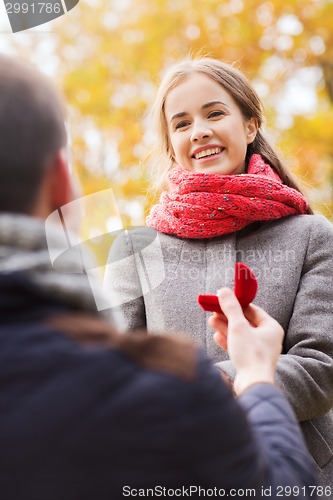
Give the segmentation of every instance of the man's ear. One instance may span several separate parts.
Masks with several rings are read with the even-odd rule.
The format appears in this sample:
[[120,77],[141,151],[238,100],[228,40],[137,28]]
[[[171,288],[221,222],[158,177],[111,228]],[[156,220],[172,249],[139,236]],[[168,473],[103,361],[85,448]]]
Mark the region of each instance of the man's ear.
[[71,176],[69,168],[66,150],[63,147],[56,155],[53,160],[50,170],[48,174],[49,195],[53,210],[57,209],[73,200],[73,189]]
[[67,155],[65,149],[61,149],[56,154],[45,169],[43,177],[37,194],[35,203],[30,213],[33,216],[42,218],[46,218],[54,211],[67,204],[73,200],[73,190],[71,176],[68,165]]
[[252,117],[253,118],[250,118],[246,124],[247,138],[247,144],[248,144],[252,143],[255,139],[258,129],[258,123],[256,118]]

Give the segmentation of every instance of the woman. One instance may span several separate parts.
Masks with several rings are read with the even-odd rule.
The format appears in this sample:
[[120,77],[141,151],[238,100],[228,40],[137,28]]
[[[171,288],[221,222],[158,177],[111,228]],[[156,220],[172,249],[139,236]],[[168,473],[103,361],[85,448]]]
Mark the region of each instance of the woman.
[[320,472],[320,482],[325,488],[322,498],[333,498],[328,486],[332,486],[333,470],[332,450],[333,396],[333,291],[332,268],[333,228],[323,216],[313,214],[300,190],[261,132],[262,106],[254,90],[241,72],[217,60],[204,58],[180,63],[168,73],[161,85],[154,105],[155,127],[157,131],[155,151],[156,179],[164,188],[160,201],[152,210],[147,220],[148,227],[122,234],[111,248],[104,286],[112,295],[115,304],[125,320],[126,329],[143,328],[183,332],[204,346],[210,356],[232,381],[235,373],[227,355],[214,344],[213,331],[206,323],[207,315],[197,305],[197,294],[213,293],[222,286],[233,286],[235,261],[242,261],[252,269],[258,278],[259,288],[255,301],[279,322],[285,330],[285,340],[277,371],[277,383],[287,395],[301,423],[310,450]]

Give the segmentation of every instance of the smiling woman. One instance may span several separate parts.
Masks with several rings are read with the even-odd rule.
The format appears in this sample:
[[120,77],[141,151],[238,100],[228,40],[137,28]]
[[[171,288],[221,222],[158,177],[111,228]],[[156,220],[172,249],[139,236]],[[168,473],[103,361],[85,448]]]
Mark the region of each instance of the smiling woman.
[[197,294],[213,294],[224,285],[233,288],[234,264],[240,260],[249,265],[258,278],[259,288],[255,302],[275,318],[285,330],[283,352],[278,362],[276,382],[288,397],[297,415],[318,470],[319,484],[329,486],[333,475],[333,435],[330,430],[333,423],[333,343],[330,336],[333,331],[333,295],[332,266],[333,228],[323,216],[313,214],[296,183],[262,133],[262,108],[259,98],[243,74],[229,65],[213,59],[204,58],[180,63],[170,70],[161,84],[153,107],[154,127],[157,133],[155,145],[156,185],[164,189],[158,204],[153,207],[147,221],[148,227],[121,234],[111,249],[105,277],[105,287],[118,305],[117,312],[124,321],[126,330],[141,328],[157,331],[181,332],[203,346],[209,355],[232,382],[234,370],[226,352],[215,344],[212,330],[207,323],[207,315],[197,305]]

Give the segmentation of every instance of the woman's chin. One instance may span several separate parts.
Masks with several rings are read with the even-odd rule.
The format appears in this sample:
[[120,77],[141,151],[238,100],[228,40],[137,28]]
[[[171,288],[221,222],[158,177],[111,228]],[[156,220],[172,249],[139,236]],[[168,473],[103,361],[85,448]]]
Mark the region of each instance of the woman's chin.
[[207,163],[203,164],[197,165],[193,168],[193,171],[198,173],[215,174],[223,175],[224,174],[229,173],[223,166],[219,165],[210,165]]

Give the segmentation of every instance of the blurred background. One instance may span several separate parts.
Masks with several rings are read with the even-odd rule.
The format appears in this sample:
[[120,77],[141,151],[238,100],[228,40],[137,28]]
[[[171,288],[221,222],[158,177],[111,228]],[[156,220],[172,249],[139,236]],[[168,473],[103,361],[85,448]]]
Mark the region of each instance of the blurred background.
[[73,167],[79,177],[84,196],[111,188],[116,201],[90,204],[87,214],[92,217],[83,229],[99,260],[104,262],[110,241],[101,242],[102,234],[119,228],[119,218],[124,227],[142,225],[153,200],[146,195],[150,176],[141,161],[153,144],[154,139],[146,113],[153,99],[162,73],[168,65],[190,54],[215,57],[237,65],[253,83],[264,104],[266,119],[265,130],[281,151],[286,163],[298,177],[315,210],[333,218],[333,0],[116,0],[80,0],[77,6],[65,15],[51,22],[13,35],[2,3],[0,13],[0,51],[18,55],[28,60],[50,75],[66,96],[68,104],[68,126]]

